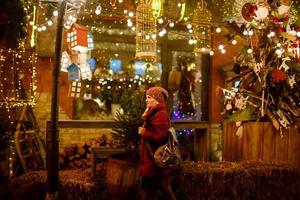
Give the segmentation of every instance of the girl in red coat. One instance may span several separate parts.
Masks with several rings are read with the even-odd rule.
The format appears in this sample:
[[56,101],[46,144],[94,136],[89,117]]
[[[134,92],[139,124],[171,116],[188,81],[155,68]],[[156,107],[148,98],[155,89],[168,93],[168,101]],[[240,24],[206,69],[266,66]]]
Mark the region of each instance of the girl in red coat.
[[153,152],[161,145],[165,144],[168,140],[168,130],[170,126],[169,118],[166,105],[166,100],[168,97],[168,92],[161,87],[152,87],[146,91],[146,109],[142,116],[144,122],[143,127],[139,127],[139,133],[142,139],[141,142],[141,149],[140,153],[141,159],[140,173],[141,179],[141,199],[146,200],[151,200],[155,199],[155,195],[158,190],[161,190],[166,200],[170,199],[174,200],[176,198],[172,190],[170,182],[170,175],[171,171],[167,168],[159,168],[155,163],[149,147],[150,146]]

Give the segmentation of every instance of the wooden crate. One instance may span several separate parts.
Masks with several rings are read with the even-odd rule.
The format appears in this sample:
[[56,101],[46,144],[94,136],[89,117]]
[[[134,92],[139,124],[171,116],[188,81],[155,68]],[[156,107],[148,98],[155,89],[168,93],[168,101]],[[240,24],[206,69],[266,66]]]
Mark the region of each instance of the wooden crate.
[[277,161],[283,161],[291,163],[300,168],[300,124],[299,122],[294,126],[288,129],[284,129],[281,134],[277,131],[270,122],[243,122],[243,136],[240,138],[236,136],[237,128],[234,121],[229,123],[223,123],[223,147],[222,156],[223,160],[231,161],[252,160]]

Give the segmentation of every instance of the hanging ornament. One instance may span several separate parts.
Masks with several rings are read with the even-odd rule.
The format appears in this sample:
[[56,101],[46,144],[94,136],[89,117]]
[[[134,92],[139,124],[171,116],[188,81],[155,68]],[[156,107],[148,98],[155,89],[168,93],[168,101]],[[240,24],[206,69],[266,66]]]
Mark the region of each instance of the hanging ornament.
[[88,29],[75,23],[73,23],[70,29],[67,34],[67,41],[70,45],[70,48],[73,50],[81,52],[86,52],[88,47]]
[[90,80],[92,79],[92,75],[90,67],[87,63],[82,64],[80,66],[81,76],[82,80],[86,80],[86,79]]
[[282,63],[279,68],[280,69],[282,69],[283,67],[284,71],[288,71],[290,67],[286,64],[286,61],[291,61],[290,57],[286,57],[282,59]]
[[160,17],[162,15],[163,9],[163,0],[152,0],[152,3],[153,15],[156,19]]
[[93,35],[90,31],[88,34],[88,50],[90,50],[94,49],[94,40]]
[[255,12],[257,9],[256,4],[255,6],[256,0],[235,0],[234,4],[233,5],[233,11],[234,17],[233,19],[237,24],[239,26],[244,23],[247,22],[252,21],[256,16]]
[[254,18],[258,20],[263,20],[267,18],[269,14],[269,9],[267,7],[263,6],[258,6],[257,11],[256,9]]
[[82,85],[81,82],[78,81],[74,81],[73,83],[72,81],[69,87],[69,91],[68,96],[74,98],[79,98],[81,95],[81,89]]
[[278,8],[278,14],[281,15],[287,14],[290,8],[290,6],[282,5],[279,7]]
[[292,75],[294,76],[289,76],[288,82],[290,87],[293,88],[296,83],[295,76],[295,74]]
[[212,16],[211,11],[206,8],[207,7],[207,3],[203,0],[202,0],[197,4],[197,8],[194,10],[192,18],[193,34],[194,37],[197,42],[194,46],[194,52],[196,55],[201,53],[208,52],[211,50],[211,34],[212,20]]
[[146,61],[151,62],[155,62],[157,57],[157,30],[156,21],[153,15],[152,10],[153,12],[152,7],[150,3],[148,2],[143,2],[137,6],[136,23],[136,57],[137,59]]
[[96,62],[95,58],[90,58],[88,61],[88,63],[90,67],[91,71],[94,71],[96,66]]
[[73,63],[67,68],[68,72],[68,80],[73,81],[79,81],[80,79],[80,68],[75,64]]
[[61,71],[66,72],[68,72],[67,68],[72,64],[71,59],[67,52],[65,50],[62,54],[61,61]]

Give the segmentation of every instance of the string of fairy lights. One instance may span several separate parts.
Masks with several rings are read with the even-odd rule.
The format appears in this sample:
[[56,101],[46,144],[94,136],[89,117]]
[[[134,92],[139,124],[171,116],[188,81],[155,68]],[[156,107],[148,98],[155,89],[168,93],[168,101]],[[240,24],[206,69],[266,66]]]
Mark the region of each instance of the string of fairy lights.
[[[37,57],[36,53],[25,51],[24,42],[20,41],[18,50],[0,50],[0,106],[6,109],[12,124],[14,123],[13,117],[11,113],[13,108],[26,105],[31,106],[35,105],[37,74],[36,67]],[[128,30],[124,30],[123,34],[136,35],[135,19],[136,13],[135,6],[129,4],[124,0],[108,0],[104,1],[96,0],[91,1],[87,0],[82,8],[71,12],[67,12],[65,22],[65,27],[67,28],[76,21],[80,23],[86,23],[87,28],[96,33],[101,34],[110,30],[119,24],[127,26]],[[192,18],[193,12],[185,12],[187,6],[184,0],[178,1],[177,6],[179,13],[176,19],[170,18],[164,15],[163,0],[153,0],[152,5],[158,28],[157,35],[149,35],[149,39],[154,38],[161,38],[167,35],[178,27],[186,27],[184,32],[176,32],[178,35],[186,36],[188,45],[196,45],[200,40],[194,36],[195,30],[194,31],[195,24],[199,23]],[[26,18],[24,26],[28,28],[31,27],[30,42],[32,48],[36,45],[37,32],[48,31],[54,24],[58,15],[57,6],[57,2],[53,2],[29,0],[25,1],[23,0],[22,3],[26,14]],[[239,45],[237,38],[231,37],[230,41],[212,45],[210,49],[201,48],[201,52],[208,52],[212,56],[218,51],[225,55],[227,45]],[[222,14],[224,18],[230,18],[235,11],[233,6],[236,0],[216,0],[211,2],[222,8]],[[254,33],[249,27],[245,27],[241,32],[248,40],[247,54],[252,54],[251,39]],[[21,90],[21,81],[25,79],[26,74],[30,76],[27,92],[31,95],[26,99],[22,99]],[[208,34],[211,36],[222,33],[221,25],[226,27],[223,23],[214,21],[211,25],[213,31],[203,34]],[[291,21],[296,19],[300,9],[300,4],[296,0],[290,9]],[[139,77],[121,81],[120,82],[132,81],[128,86],[132,84],[142,84],[150,80],[151,81],[150,77],[143,78]],[[99,86],[111,87],[111,77],[107,79],[99,79]],[[294,30],[292,29],[290,33],[300,39],[300,30]],[[262,23],[257,25],[258,29],[269,29]],[[111,23],[105,25],[105,19],[114,18]],[[269,35],[270,39],[274,36],[274,32],[270,30]],[[275,52],[280,55],[282,51],[279,50]],[[14,72],[7,76],[7,72]],[[288,51],[293,51],[293,49],[288,49]],[[277,49],[281,49],[278,45]],[[23,39],[28,41],[28,38]],[[117,86],[122,88],[122,85]],[[119,31],[117,30],[111,34]]]

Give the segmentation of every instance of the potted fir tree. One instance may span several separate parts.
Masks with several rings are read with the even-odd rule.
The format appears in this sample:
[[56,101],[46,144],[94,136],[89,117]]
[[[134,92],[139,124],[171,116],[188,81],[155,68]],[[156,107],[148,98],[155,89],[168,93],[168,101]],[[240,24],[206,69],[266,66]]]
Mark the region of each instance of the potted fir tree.
[[136,91],[132,92],[128,92],[125,96],[124,94],[122,100],[120,103],[123,109],[123,113],[118,113],[115,120],[116,122],[116,126],[113,130],[112,134],[112,138],[117,141],[120,145],[126,149],[126,153],[122,154],[116,154],[111,156],[108,160],[106,181],[107,185],[108,193],[116,197],[129,198],[135,198],[138,192],[134,192],[137,190],[138,177],[139,155],[139,151],[140,137],[138,133],[138,127],[142,125],[141,116],[145,109],[145,96],[144,92],[140,91]]

